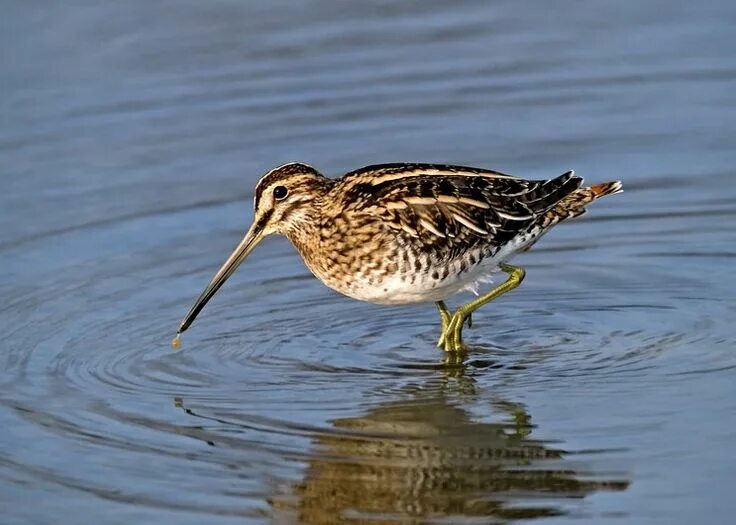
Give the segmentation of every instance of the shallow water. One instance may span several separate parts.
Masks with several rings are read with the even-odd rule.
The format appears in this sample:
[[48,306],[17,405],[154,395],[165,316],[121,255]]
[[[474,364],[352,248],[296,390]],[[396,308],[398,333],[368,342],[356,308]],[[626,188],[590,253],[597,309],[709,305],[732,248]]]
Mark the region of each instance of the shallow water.
[[[333,3],[139,2],[109,4],[8,2],[0,19],[0,173],[4,185],[0,202],[0,498],[3,523],[481,523],[538,518],[539,523],[726,523],[733,514],[736,428],[735,244],[736,6],[731,2],[556,2],[554,11],[541,3],[493,2],[346,5]],[[448,363],[434,347],[438,322],[434,306],[377,307],[337,296],[310,276],[285,239],[267,239],[210,304],[175,352],[168,345],[179,320],[250,223],[252,185],[265,170],[288,160],[306,161],[333,175],[371,163],[407,160],[480,165],[532,178],[550,177],[572,167],[593,183],[622,178],[627,192],[596,204],[583,219],[561,226],[516,261],[529,271],[524,286],[478,313],[465,337],[474,347],[465,363]]]

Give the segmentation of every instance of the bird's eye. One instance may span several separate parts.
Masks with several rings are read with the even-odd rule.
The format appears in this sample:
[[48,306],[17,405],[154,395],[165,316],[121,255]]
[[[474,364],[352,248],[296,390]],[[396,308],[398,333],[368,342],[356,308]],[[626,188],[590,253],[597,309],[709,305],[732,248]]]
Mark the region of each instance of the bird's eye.
[[273,190],[273,195],[276,200],[283,200],[288,195],[288,191],[286,187],[284,186],[276,186]]

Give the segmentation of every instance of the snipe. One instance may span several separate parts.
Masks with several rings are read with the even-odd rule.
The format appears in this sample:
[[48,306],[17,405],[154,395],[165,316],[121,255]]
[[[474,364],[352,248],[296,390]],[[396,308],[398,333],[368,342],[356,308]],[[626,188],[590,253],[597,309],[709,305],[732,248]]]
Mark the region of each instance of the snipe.
[[[506,263],[515,253],[527,249],[558,222],[585,213],[585,206],[600,197],[622,191],[620,181],[582,187],[582,179],[570,171],[550,180],[525,180],[489,170],[469,167],[431,164],[387,164],[365,167],[336,179],[329,179],[310,166],[300,163],[289,163],[273,169],[260,179],[255,190],[253,224],[243,239],[206,287],[180,325],[175,340],[188,328],[205,305],[264,236],[275,233],[286,235],[298,251],[311,272],[327,286],[349,297],[378,304],[402,304],[435,302],[440,312],[442,330],[438,345],[448,352],[460,352],[465,349],[461,332],[475,310],[519,285],[526,274],[522,268]],[[501,270],[509,275],[504,283],[452,312],[444,305],[445,298],[464,290],[477,291],[478,284],[489,281],[489,274]]]

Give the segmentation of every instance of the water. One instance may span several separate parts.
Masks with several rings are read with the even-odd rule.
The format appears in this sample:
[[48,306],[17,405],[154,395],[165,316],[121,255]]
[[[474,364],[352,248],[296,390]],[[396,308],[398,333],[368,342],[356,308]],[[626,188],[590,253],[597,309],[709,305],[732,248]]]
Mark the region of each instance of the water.
[[[0,173],[2,177],[0,204],[0,507],[3,523],[484,523],[538,518],[538,523],[727,523],[733,514],[736,428],[735,244],[736,10],[733,3],[612,2],[477,2],[367,3],[301,2],[5,3],[0,24]],[[591,183],[622,178],[627,192],[595,204],[584,219],[561,226],[517,261],[529,270],[524,286],[480,312],[465,336],[474,349],[465,363],[447,363],[433,346],[439,321],[433,306],[377,307],[337,296],[311,277],[285,239],[268,239],[225,286],[175,351],[168,346],[179,320],[250,223],[253,184],[264,171],[287,160],[304,160],[333,176],[369,163],[397,161],[449,162],[489,167],[532,178],[553,176],[573,167]]]

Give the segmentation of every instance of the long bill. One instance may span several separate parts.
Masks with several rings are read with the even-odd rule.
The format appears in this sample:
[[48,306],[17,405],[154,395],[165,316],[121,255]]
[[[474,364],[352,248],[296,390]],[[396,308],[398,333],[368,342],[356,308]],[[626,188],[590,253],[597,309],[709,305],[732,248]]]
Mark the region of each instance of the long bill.
[[263,228],[262,224],[254,222],[242,240],[211,280],[182,321],[177,331],[177,335],[187,330],[208,302],[225,282],[230,277],[263,237]]

